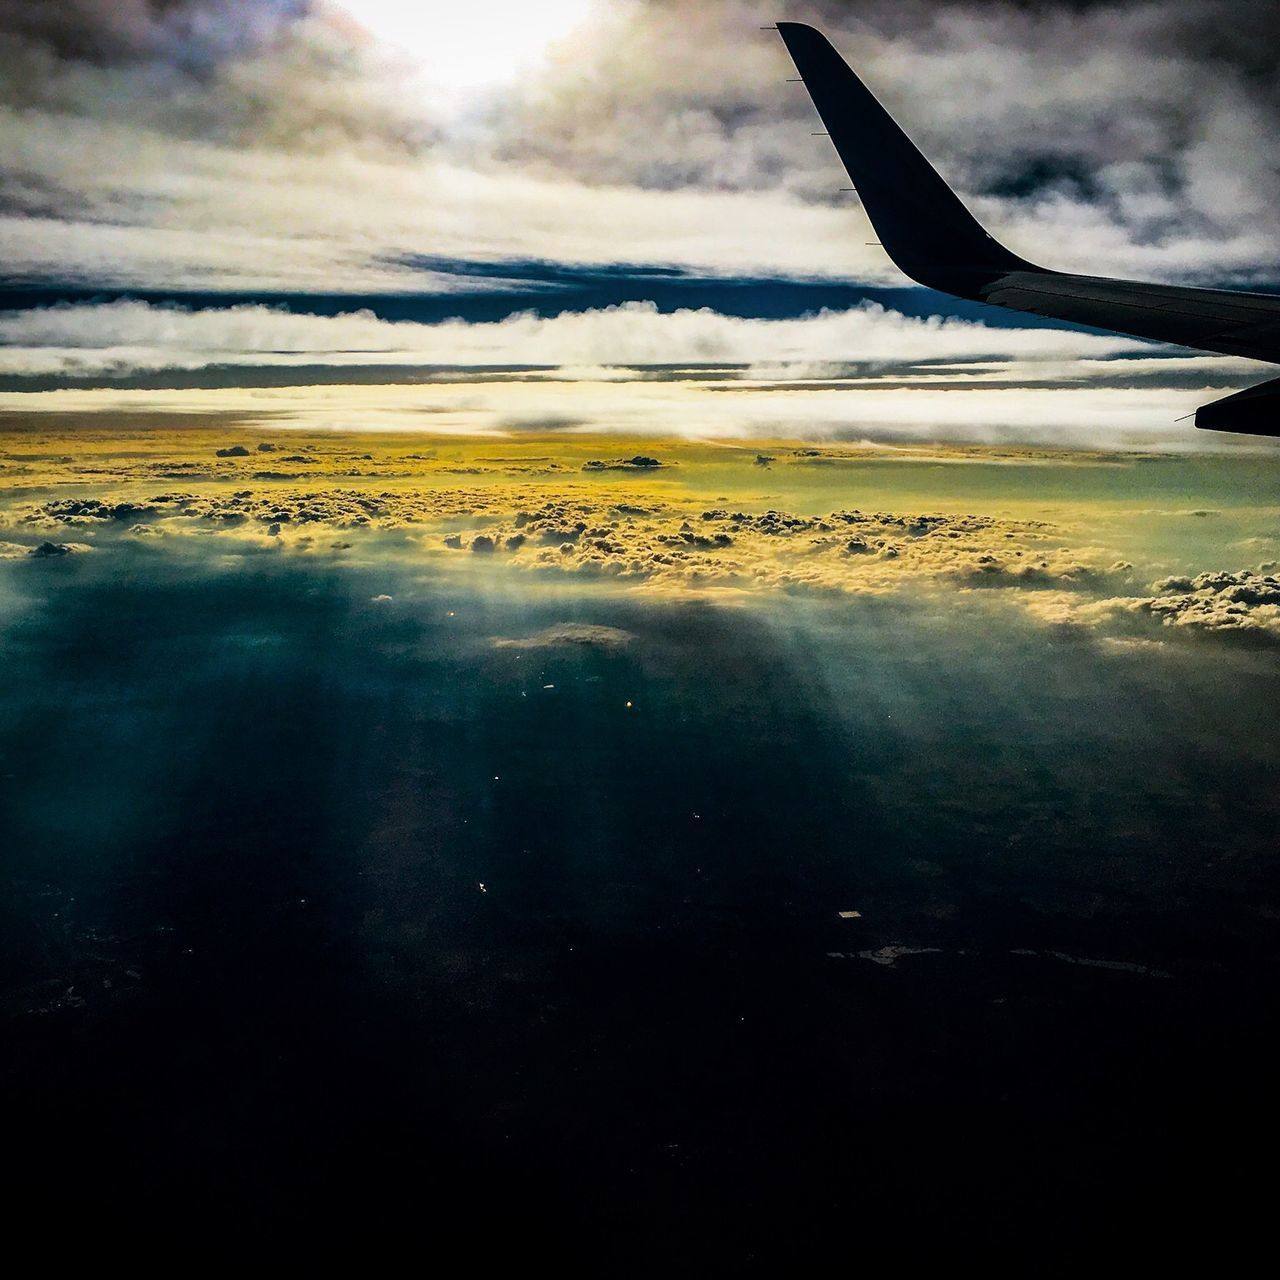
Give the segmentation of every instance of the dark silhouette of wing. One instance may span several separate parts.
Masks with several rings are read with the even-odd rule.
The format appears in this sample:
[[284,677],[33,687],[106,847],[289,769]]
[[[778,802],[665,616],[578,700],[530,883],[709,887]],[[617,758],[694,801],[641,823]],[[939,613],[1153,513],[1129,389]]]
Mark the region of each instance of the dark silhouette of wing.
[[[822,34],[806,24],[780,22],[779,31],[885,250],[902,271],[923,285],[970,300],[1202,350],[1280,363],[1280,296],[1134,282],[1050,271],[1019,257],[989,235]],[[1280,379],[1203,407],[1196,415],[1197,427],[1280,436],[1280,383]]]

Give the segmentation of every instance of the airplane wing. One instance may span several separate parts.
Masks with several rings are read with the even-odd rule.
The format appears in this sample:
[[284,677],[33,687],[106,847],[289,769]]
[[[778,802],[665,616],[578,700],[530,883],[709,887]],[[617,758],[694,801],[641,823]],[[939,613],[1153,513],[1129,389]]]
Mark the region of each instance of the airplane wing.
[[[1208,351],[1280,363],[1280,296],[1134,282],[1051,271],[1016,256],[985,230],[821,33],[806,24],[779,22],[778,29],[884,248],[897,266],[918,283],[969,300]],[[1280,437],[1280,378],[1205,406],[1196,412],[1197,427]]]

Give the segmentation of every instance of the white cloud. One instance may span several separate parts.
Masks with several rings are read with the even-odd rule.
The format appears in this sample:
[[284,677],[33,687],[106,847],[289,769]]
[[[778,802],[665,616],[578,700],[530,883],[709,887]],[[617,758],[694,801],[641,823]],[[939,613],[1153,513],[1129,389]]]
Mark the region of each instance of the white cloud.
[[840,277],[901,282],[882,252],[866,245],[870,234],[861,211],[809,205],[784,192],[646,191],[530,175],[510,166],[484,171],[434,159],[299,152],[173,140],[159,134],[39,117],[21,124],[16,113],[0,114],[0,172],[39,167],[44,184],[78,192],[74,217],[61,212],[0,217],[0,250],[10,276],[83,281],[103,286],[328,291],[431,291],[449,283],[404,262],[414,255],[496,262],[513,258],[584,264],[659,263],[701,271]]
[[[9,214],[0,226],[0,249],[8,276],[152,287],[361,290],[438,287],[398,262],[410,253],[488,261],[508,257],[588,263],[648,262],[716,272],[759,272],[898,281],[857,208],[835,194],[846,183],[828,140],[810,136],[815,117],[775,35],[756,29],[777,16],[762,0],[720,0],[698,5],[599,0],[595,18],[518,84],[476,93],[466,113],[445,114],[385,52],[304,6],[253,0],[153,7],[78,0],[73,14],[0,2],[0,58],[0,178]],[[1212,0],[1126,6],[1012,6],[868,0],[848,7],[802,2],[789,16],[822,24],[950,178],[993,226],[1027,256],[1067,269],[1167,277],[1265,274],[1276,270],[1280,185],[1258,158],[1273,148],[1276,100],[1265,5],[1241,14]]]
[[1046,444],[1100,448],[1225,449],[1239,447],[1265,448],[1269,443],[1200,432],[1178,420],[1215,393],[1204,389],[1065,387],[990,387],[976,381],[969,390],[862,386],[841,387],[769,386],[734,395],[730,383],[709,381],[582,382],[549,378],[508,382],[480,381],[366,386],[234,387],[186,390],[70,390],[0,393],[0,413],[208,414],[254,427],[423,432],[434,434],[493,434],[550,429],[660,437],[677,436],[711,439],[905,439]]
[[392,364],[462,366],[513,364],[552,366],[592,367],[716,363],[760,366],[763,377],[795,365],[890,363],[901,367],[915,360],[979,361],[1018,360],[1053,362],[1056,377],[1062,362],[1152,350],[1136,340],[1042,328],[994,328],[961,319],[910,318],[874,303],[792,319],[739,318],[704,309],[661,313],[654,304],[637,302],[544,318],[527,312],[489,323],[386,321],[365,310],[330,317],[294,313],[257,304],[199,311],[123,299],[107,304],[65,305],[0,314],[0,371],[11,373],[93,374],[205,367],[212,364]]
[[[914,319],[873,304],[792,319],[743,319],[703,309],[663,313],[647,302],[542,318],[527,312],[489,323],[385,321],[366,311],[321,317],[253,304],[200,311],[124,300],[106,304],[63,305],[0,315],[0,373],[106,377],[161,371],[186,371],[209,387],[183,390],[67,390],[0,394],[0,409],[207,412],[338,429],[504,432],[544,428],[723,437],[852,438],[912,434],[971,440],[1021,440],[1101,446],[1231,447],[1240,444],[1175,424],[1237,376],[1241,386],[1255,378],[1251,362],[1211,356],[1180,356],[1130,339],[1043,328],[994,328],[961,319]],[[299,382],[314,365],[326,368],[325,382],[340,382],[346,368],[354,385],[275,387],[218,385],[225,382],[254,383],[250,368],[300,369]],[[404,367],[403,385],[359,385],[368,366]],[[465,370],[510,365],[536,366],[529,374],[496,378]],[[455,371],[441,379],[432,368]]]

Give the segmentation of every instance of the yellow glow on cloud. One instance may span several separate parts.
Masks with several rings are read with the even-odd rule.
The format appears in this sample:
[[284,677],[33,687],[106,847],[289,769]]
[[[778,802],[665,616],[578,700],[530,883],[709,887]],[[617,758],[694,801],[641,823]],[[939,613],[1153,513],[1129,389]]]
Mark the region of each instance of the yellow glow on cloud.
[[434,0],[416,4],[410,0],[346,0],[336,6],[375,38],[407,55],[422,68],[424,80],[433,87],[457,93],[499,85],[538,65],[551,45],[585,22],[595,0],[467,0],[463,3],[444,3]]

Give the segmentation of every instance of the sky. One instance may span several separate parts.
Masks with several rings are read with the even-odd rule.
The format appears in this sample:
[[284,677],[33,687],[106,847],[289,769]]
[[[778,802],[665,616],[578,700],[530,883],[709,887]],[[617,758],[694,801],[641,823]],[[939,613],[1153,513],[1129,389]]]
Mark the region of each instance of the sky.
[[912,287],[880,250],[843,174],[770,24],[783,17],[821,26],[995,234],[1032,260],[1067,270],[1262,290],[1280,279],[1280,178],[1275,165],[1280,20],[1272,4],[1189,0],[1158,4],[812,3],[477,0],[467,6],[364,0],[0,0],[0,409],[251,409],[266,397],[305,426],[425,428],[422,386],[434,386],[455,430],[561,425],[702,436],[916,437],[1178,448],[1239,446],[1177,422],[1201,402],[1259,379],[1263,366],[1004,316]]

